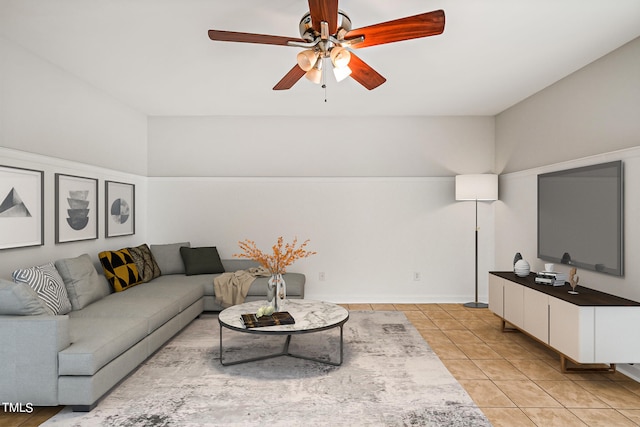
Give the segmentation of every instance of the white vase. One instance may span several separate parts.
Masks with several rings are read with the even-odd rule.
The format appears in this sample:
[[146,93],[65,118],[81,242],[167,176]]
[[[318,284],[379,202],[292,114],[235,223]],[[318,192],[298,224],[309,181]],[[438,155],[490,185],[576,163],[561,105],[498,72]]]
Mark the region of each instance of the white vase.
[[514,268],[514,272],[517,276],[521,277],[525,277],[529,275],[530,271],[530,267],[529,263],[525,260],[524,259],[520,259],[515,263]]

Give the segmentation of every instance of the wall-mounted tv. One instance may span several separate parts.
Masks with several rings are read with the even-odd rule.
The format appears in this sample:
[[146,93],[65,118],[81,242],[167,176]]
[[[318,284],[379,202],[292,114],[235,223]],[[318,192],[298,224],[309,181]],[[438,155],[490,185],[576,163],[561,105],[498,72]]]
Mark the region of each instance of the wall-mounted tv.
[[606,163],[548,173],[538,175],[538,232],[537,255],[540,259],[618,276],[624,276],[624,226],[623,209],[624,205],[623,166],[621,160]]

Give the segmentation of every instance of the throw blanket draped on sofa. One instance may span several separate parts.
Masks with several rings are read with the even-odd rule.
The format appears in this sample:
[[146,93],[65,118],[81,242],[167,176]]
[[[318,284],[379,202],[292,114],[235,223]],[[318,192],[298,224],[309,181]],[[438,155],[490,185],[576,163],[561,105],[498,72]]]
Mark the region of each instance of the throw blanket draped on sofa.
[[217,303],[226,308],[230,306],[243,303],[246,297],[250,287],[256,277],[261,276],[265,277],[270,276],[269,271],[262,267],[259,267],[246,270],[239,270],[234,272],[224,273],[214,278],[214,291]]

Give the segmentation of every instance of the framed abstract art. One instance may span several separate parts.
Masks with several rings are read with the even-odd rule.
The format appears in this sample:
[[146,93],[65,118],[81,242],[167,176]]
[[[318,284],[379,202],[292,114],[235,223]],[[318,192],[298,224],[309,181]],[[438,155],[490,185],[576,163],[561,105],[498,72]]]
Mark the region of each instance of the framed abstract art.
[[43,171],[0,165],[0,249],[4,249],[44,245],[44,175]]
[[55,178],[55,235],[56,243],[62,243],[75,241],[97,239],[98,235],[98,179],[60,174],[56,173]]
[[135,234],[135,185],[112,181],[105,181],[105,232],[107,238]]

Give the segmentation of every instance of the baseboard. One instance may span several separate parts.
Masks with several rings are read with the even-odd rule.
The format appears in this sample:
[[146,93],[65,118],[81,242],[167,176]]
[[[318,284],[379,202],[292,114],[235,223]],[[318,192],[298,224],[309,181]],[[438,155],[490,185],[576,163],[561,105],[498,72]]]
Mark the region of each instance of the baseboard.
[[640,382],[640,364],[617,364],[617,370],[623,374],[629,377],[638,382]]

